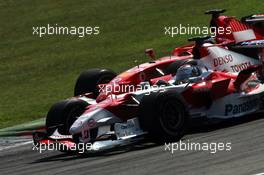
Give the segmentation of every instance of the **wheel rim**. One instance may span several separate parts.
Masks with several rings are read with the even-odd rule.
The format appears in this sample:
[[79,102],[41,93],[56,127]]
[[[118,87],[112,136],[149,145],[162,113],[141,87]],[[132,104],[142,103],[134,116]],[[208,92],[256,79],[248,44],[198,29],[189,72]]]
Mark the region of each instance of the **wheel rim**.
[[160,118],[160,122],[164,130],[171,135],[177,135],[182,127],[183,124],[184,114],[181,104],[176,102],[173,100],[168,100],[162,107],[162,113]]

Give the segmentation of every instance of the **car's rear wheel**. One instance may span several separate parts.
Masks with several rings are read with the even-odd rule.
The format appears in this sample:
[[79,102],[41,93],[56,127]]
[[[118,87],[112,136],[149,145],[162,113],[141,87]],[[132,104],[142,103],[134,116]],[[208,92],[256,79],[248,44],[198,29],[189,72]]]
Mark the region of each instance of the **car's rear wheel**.
[[140,125],[144,131],[147,131],[149,136],[153,141],[158,142],[176,141],[180,139],[186,132],[188,128],[188,123],[189,119],[188,114],[186,111],[185,106],[181,98],[176,92],[166,91],[162,93],[153,93],[148,96],[144,96],[141,102],[139,109],[139,117]]
[[110,70],[106,69],[91,69],[81,73],[76,82],[74,90],[74,95],[76,96],[81,95],[87,93],[93,93],[95,98],[98,96],[100,88],[96,87],[100,84],[106,84],[110,82],[115,76],[116,78],[116,73]]
[[77,99],[68,99],[70,100],[65,100],[57,103],[52,106],[49,111],[46,118],[46,123],[47,133],[48,135],[52,135],[57,128],[59,133],[65,135],[69,134],[69,130],[71,126],[78,117],[84,112],[86,107],[88,104],[84,101]]

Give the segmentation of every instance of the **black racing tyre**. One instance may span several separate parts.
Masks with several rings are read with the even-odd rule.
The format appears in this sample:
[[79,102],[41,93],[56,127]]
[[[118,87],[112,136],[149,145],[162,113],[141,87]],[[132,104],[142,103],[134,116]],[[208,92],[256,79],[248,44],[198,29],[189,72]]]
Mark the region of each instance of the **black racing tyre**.
[[183,65],[188,63],[192,61],[192,59],[187,59],[183,60],[177,60],[173,62],[169,65],[168,66],[165,70],[165,73],[168,74],[176,74],[177,70]]
[[87,102],[77,99],[69,99],[57,103],[52,106],[49,111],[46,118],[46,123],[47,133],[49,136],[53,134],[57,128],[59,133],[65,135],[69,134],[69,130],[71,126],[78,117],[84,112],[87,105],[88,105]]
[[91,92],[94,93],[95,97],[97,97],[99,93],[99,88],[96,86],[99,84],[105,84],[110,82],[117,74],[114,72],[110,70],[106,69],[91,69],[81,73],[76,82],[74,90],[74,96],[76,96]]
[[162,143],[172,141],[176,141],[180,139],[186,132],[188,128],[189,116],[187,112],[184,104],[180,96],[175,92],[170,91],[166,91],[161,93],[153,93],[149,95],[144,96],[141,102],[139,109],[139,120],[141,128],[148,133],[149,138],[153,141],[157,143]]

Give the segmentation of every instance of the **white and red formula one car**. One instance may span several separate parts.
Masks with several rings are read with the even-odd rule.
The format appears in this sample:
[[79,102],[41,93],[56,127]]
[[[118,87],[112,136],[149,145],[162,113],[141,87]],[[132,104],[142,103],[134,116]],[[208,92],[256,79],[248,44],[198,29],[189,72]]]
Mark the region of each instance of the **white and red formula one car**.
[[[264,91],[262,63],[264,59],[263,34],[259,34],[263,29],[256,29],[252,24],[253,32],[249,39],[243,31],[234,31],[229,35],[216,35],[217,44],[213,44],[209,37],[198,37],[190,39],[194,44],[173,49],[172,56],[155,59],[154,51],[150,49],[145,51],[153,60],[135,67],[117,75],[112,71],[105,69],[94,69],[83,72],[77,80],[74,91],[74,97],[54,104],[48,112],[46,120],[46,133],[37,132],[32,135],[36,146],[54,144],[64,145],[62,150],[76,150],[77,145],[89,145],[84,152],[96,152],[131,144],[147,137],[156,142],[164,142],[180,139],[185,133],[192,120],[200,118],[208,120],[240,117],[258,112],[262,112]],[[236,19],[220,16],[221,10],[211,10],[206,13],[214,15],[210,25],[230,25],[230,21],[236,23]],[[253,18],[247,16],[244,20]],[[246,28],[247,33],[251,28]],[[230,26],[235,30],[234,26]]]
[[[146,137],[150,137],[154,141],[160,142],[176,140],[183,136],[193,118],[220,119],[225,119],[242,116],[262,111],[263,107],[264,84],[260,81],[262,64],[259,60],[231,51],[226,47],[213,44],[207,42],[208,37],[197,37],[190,40],[199,42],[200,50],[199,56],[185,53],[190,52],[189,47],[183,48],[181,53],[177,52],[180,56],[167,57],[137,66],[117,76],[112,71],[95,69],[87,71],[81,74],[77,81],[75,88],[75,97],[60,102],[52,106],[47,116],[46,123],[47,133],[34,133],[34,141],[36,145],[41,144],[62,144],[70,150],[80,144],[85,145],[89,144],[91,146],[85,151],[90,152],[101,151],[133,143]],[[176,70],[168,70],[168,68],[173,68]],[[190,59],[191,56],[196,59]]]

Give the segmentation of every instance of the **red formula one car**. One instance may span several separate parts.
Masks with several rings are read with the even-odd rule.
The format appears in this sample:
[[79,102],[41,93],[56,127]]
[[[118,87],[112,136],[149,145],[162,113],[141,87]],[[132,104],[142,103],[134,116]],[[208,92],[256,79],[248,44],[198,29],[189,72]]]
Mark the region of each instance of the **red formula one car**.
[[[121,145],[125,145],[134,140],[138,140],[138,136],[142,136],[145,132],[134,134],[130,134],[126,132],[135,132],[135,127],[138,127],[135,122],[135,118],[138,112],[138,102],[133,96],[133,94],[146,88],[160,79],[166,81],[170,80],[173,74],[175,75],[179,67],[193,58],[192,47],[181,47],[177,49],[177,54],[155,59],[155,54],[153,49],[146,49],[145,53],[153,60],[132,68],[118,75],[112,71],[107,69],[91,69],[81,73],[76,82],[74,90],[74,97],[57,103],[52,106],[47,115],[46,122],[46,132],[37,132],[33,134],[34,143],[37,145],[42,144],[60,144],[68,150],[72,150],[77,145],[83,143],[94,143],[92,151],[98,150],[103,150]],[[77,119],[86,114],[93,113],[95,117],[90,118],[88,124],[92,128],[83,130],[77,134],[70,134],[76,126]],[[119,138],[124,132],[133,139],[123,139]],[[128,127],[133,125],[133,127]]]
[[[180,139],[185,133],[192,120],[199,118],[211,120],[216,119],[225,119],[242,116],[263,111],[264,86],[262,82],[262,59],[235,52],[224,43],[212,44],[209,37],[198,37],[190,39],[196,44],[174,49],[172,56],[165,57],[139,65],[118,75],[107,69],[94,69],[83,72],[77,80],[75,87],[75,97],[57,103],[50,108],[46,120],[46,133],[33,133],[34,142],[36,146],[54,144],[62,146],[64,149],[82,152],[96,152],[131,144],[147,137],[156,142],[166,142]],[[151,49],[145,52],[154,59],[154,53]],[[251,44],[256,40],[246,40]]]

